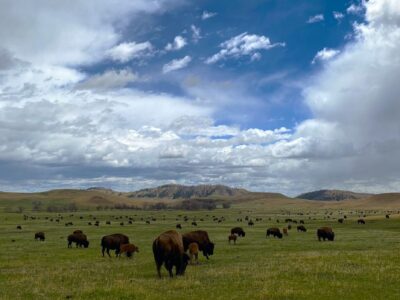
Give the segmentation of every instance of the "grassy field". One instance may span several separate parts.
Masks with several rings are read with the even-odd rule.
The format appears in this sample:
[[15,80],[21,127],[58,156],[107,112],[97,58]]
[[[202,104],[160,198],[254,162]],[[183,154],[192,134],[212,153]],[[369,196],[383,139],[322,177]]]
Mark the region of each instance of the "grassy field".
[[[240,208],[220,209],[214,211],[184,212],[175,211],[147,212],[138,211],[76,212],[71,218],[69,213],[64,213],[60,223],[51,222],[44,217],[56,217],[57,213],[24,213],[36,216],[36,220],[23,221],[23,215],[14,213],[0,213],[0,299],[231,299],[400,299],[400,218],[396,214],[385,220],[383,211],[366,217],[366,225],[356,225],[357,215],[345,212],[349,217],[342,225],[332,218],[339,217],[339,210],[329,209],[332,214],[329,219],[322,208],[311,210],[309,215],[296,216],[296,210],[291,207],[291,218],[304,220],[308,231],[304,233],[298,233],[293,229],[281,240],[265,237],[266,228],[274,226],[284,227],[283,220],[289,216],[277,209],[249,209],[244,203]],[[216,247],[214,255],[208,261],[201,255],[199,265],[189,266],[184,277],[170,279],[163,267],[163,279],[158,280],[151,249],[152,241],[162,232],[175,228],[176,220],[178,214],[188,215],[191,220],[197,218],[199,229],[207,230]],[[124,232],[141,251],[132,259],[102,258],[100,248],[100,240],[103,235]],[[66,236],[76,229],[82,229],[91,243],[88,249],[67,249]],[[336,235],[335,242],[318,242],[315,233],[317,228],[324,225],[332,226]],[[246,230],[246,237],[239,239],[237,245],[229,245],[227,239],[231,227],[240,225]],[[245,222],[239,224],[236,219],[248,215],[254,220],[257,216],[263,219],[250,228]],[[46,242],[34,241],[33,236],[36,231],[46,232]],[[183,227],[182,232],[194,230],[190,223],[179,220]],[[101,222],[99,227],[87,225],[88,221],[92,221],[94,215]],[[219,224],[212,221],[212,216],[224,216],[227,220]],[[139,219],[150,216],[158,219],[149,225]],[[134,217],[133,225],[127,225],[126,216]],[[120,220],[114,220],[121,215],[126,226],[119,226]],[[75,226],[67,227],[63,224],[71,220]],[[105,220],[112,220],[112,225],[105,225]],[[16,225],[21,225],[23,230],[17,230]]]

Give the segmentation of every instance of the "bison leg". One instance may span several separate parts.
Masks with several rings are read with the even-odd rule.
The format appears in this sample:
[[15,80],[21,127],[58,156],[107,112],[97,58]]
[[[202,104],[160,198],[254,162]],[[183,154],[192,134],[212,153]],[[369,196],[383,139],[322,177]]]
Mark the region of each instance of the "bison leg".
[[[165,262],[165,266],[168,272],[169,272],[169,276],[172,278],[173,277],[173,273],[172,271],[173,267],[173,263],[171,259],[167,259]],[[178,272],[178,268],[176,268],[177,274]]]
[[111,249],[107,248],[106,251],[109,257],[110,259],[111,257],[109,250]]

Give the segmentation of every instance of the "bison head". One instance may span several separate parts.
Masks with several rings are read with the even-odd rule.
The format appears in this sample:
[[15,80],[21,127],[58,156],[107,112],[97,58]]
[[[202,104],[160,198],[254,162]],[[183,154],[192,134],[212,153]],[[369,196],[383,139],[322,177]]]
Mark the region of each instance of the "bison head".
[[327,237],[329,241],[334,241],[335,234],[332,232],[330,233],[329,233]]
[[209,255],[213,255],[214,251],[214,243],[210,242],[205,246],[205,247],[203,251],[203,255],[207,257],[207,260]]
[[83,248],[88,248],[89,246],[89,241],[86,240],[82,242],[82,245],[85,247]]
[[183,253],[182,256],[182,258],[180,266],[177,266],[177,275],[184,275],[186,268],[190,260],[190,257],[185,253]]

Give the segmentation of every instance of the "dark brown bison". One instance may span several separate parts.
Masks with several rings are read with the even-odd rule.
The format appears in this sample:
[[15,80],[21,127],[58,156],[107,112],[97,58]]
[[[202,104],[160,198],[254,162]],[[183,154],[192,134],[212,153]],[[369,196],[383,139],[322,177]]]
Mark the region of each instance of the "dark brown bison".
[[35,234],[34,239],[36,240],[45,241],[45,236],[44,232],[38,232],[36,233]]
[[195,261],[197,265],[199,263],[198,258],[199,248],[197,243],[190,243],[188,247],[190,260],[191,264],[194,264]]
[[283,236],[281,232],[280,232],[279,228],[269,228],[266,233],[266,237],[269,237],[271,235],[275,237],[278,237],[280,240]]
[[156,238],[153,243],[153,252],[159,278],[161,278],[161,274],[160,270],[162,265],[164,264],[169,273],[170,277],[174,277],[173,276],[172,270],[174,266],[176,269],[176,276],[183,275],[186,269],[187,265],[189,261],[189,256],[185,252],[183,244],[182,235],[175,230],[171,230],[163,233]]
[[197,226],[197,222],[194,221],[190,224],[193,226]]
[[338,222],[342,224],[344,221],[344,219],[343,218],[339,218],[338,221]]
[[365,224],[365,220],[363,219],[358,219],[357,223],[360,224]]
[[229,245],[232,240],[234,241],[234,244],[236,244],[237,236],[236,234],[230,234],[228,237],[228,239]]
[[177,224],[176,227],[178,229],[182,229],[182,228],[181,224]]
[[22,228],[19,224],[18,226],[17,224],[16,229],[22,230]]
[[239,227],[235,227],[231,229],[231,234],[235,234],[239,236],[240,237],[245,237],[245,233],[243,229],[244,228]]
[[321,241],[322,238],[324,242],[326,239],[330,241],[334,241],[335,234],[334,233],[330,227],[322,227],[317,230],[317,236],[319,241]]
[[126,235],[120,234],[111,234],[113,235],[108,235],[103,237],[101,241],[102,250],[102,254],[104,258],[104,252],[107,251],[108,256],[111,257],[109,251],[110,250],[115,250],[116,257],[117,256],[118,256],[120,252],[120,246],[123,244],[129,244],[129,239]]
[[389,214],[386,214],[385,218],[386,216],[386,219],[388,219],[390,218]]
[[305,232],[308,230],[304,227],[306,226],[300,225],[298,226],[297,227],[297,231],[300,232]]
[[120,256],[125,253],[128,258],[131,258],[135,252],[139,252],[139,248],[133,244],[121,244],[120,247],[120,251],[119,256]]
[[214,249],[214,244],[210,240],[207,232],[202,230],[196,230],[198,231],[194,231],[187,233],[183,234],[183,242],[185,251],[187,251],[189,244],[195,242],[199,245],[199,250],[202,251],[204,256],[205,256],[208,260],[210,255],[213,255]]
[[248,223],[249,226],[254,226],[254,223],[251,219]]
[[71,248],[73,242],[76,243],[76,247],[81,247],[88,248],[89,244],[89,240],[88,242],[87,237],[85,234],[78,233],[74,233],[70,235],[69,235],[67,239],[68,241],[68,248]]

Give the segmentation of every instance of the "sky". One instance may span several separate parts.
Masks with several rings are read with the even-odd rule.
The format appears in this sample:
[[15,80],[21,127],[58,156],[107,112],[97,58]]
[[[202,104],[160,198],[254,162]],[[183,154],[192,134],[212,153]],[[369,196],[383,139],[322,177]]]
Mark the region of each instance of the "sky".
[[303,192],[320,189],[342,189],[366,192],[400,191],[400,159],[400,2],[396,0],[297,0],[248,0],[197,0],[114,0],[38,1],[0,0],[0,191],[40,191],[57,188],[82,188],[100,186],[122,191],[129,191],[171,183],[191,185],[200,184],[222,184],[257,191],[279,192],[293,196]]

